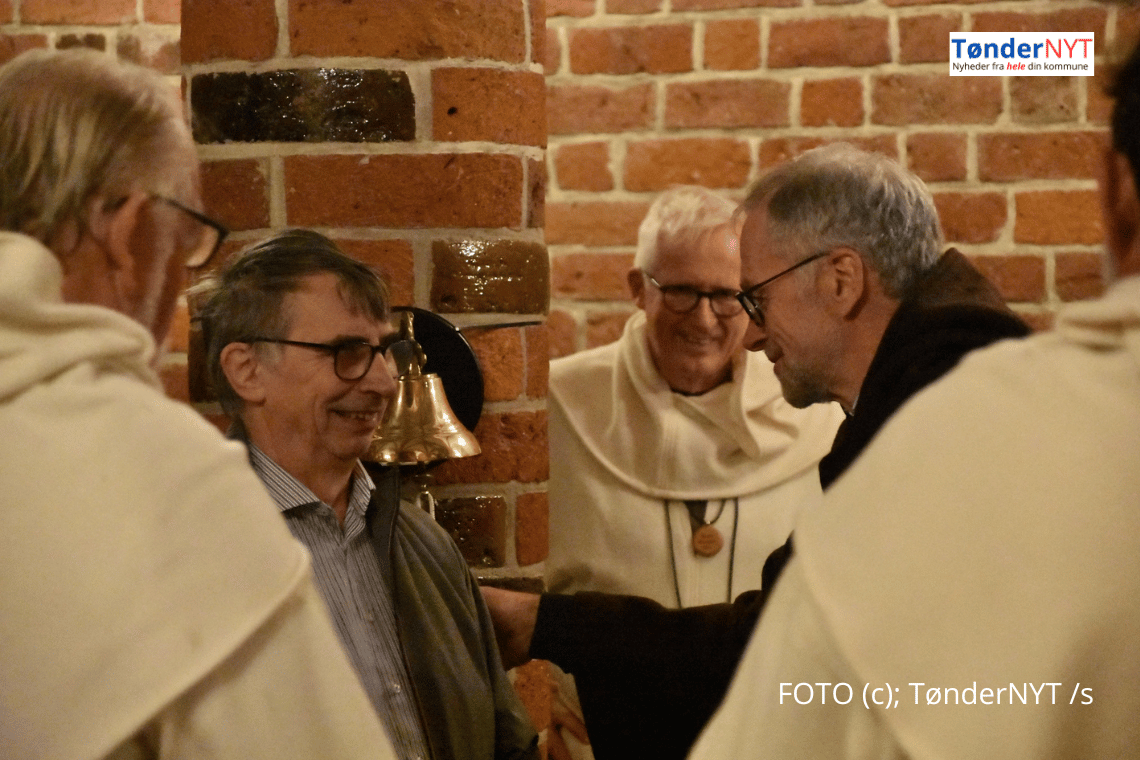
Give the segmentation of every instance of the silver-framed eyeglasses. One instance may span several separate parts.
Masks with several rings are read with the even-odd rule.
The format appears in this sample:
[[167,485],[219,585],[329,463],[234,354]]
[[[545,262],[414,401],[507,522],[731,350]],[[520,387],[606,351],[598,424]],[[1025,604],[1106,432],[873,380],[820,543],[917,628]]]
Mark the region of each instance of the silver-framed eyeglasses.
[[352,339],[328,343],[318,343],[263,337],[252,337],[237,342],[250,344],[260,342],[300,347],[324,352],[332,356],[334,372],[339,379],[350,383],[361,379],[368,373],[377,354],[385,353],[398,338],[398,333],[394,332],[376,345],[361,339]]
[[186,214],[203,226],[201,237],[197,243],[186,257],[184,265],[187,269],[195,270],[205,267],[218,251],[229,232],[228,228],[216,220],[169,197],[155,193],[150,193],[151,198],[170,206]]
[[825,250],[812,255],[802,260],[797,263],[736,295],[740,304],[753,322],[758,326],[763,327],[764,323],[763,310],[757,297],[760,290],[774,281],[795,270],[828,255],[831,250]]
[[741,304],[738,300],[738,291],[725,289],[712,291],[702,291],[689,285],[662,285],[646,273],[648,281],[661,292],[664,305],[670,311],[680,314],[688,313],[694,310],[702,298],[707,298],[713,314],[719,317],[733,317],[741,312]]

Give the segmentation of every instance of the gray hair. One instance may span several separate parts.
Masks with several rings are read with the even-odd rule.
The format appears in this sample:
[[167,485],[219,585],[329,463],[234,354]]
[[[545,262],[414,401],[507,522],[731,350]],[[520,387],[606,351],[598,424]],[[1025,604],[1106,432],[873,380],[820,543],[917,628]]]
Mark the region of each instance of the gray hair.
[[633,265],[646,272],[655,263],[659,248],[677,246],[695,246],[710,230],[728,223],[732,220],[736,204],[716,193],[701,186],[679,185],[670,188],[657,197],[640,225],[638,235],[638,245]]
[[176,95],[176,88],[152,70],[116,60],[106,54],[88,50],[34,50],[23,53],[0,67],[0,229],[24,233],[48,244],[69,224],[84,225],[88,201],[99,195],[126,195],[138,187],[167,192],[175,190],[159,185],[174,178],[175,166],[193,156],[193,146]]
[[944,241],[933,199],[923,181],[893,160],[840,143],[814,149],[771,171],[752,187],[740,210],[745,213],[761,207],[767,212],[769,236],[790,248],[790,255],[799,258],[841,245],[856,250],[879,276],[888,295],[899,298],[939,259]]
[[340,296],[352,310],[381,322],[389,318],[389,291],[386,283],[377,271],[343,253],[332,240],[314,231],[293,229],[281,232],[246,249],[232,258],[220,272],[199,282],[188,292],[192,305],[200,304],[195,318],[201,320],[206,346],[206,371],[224,412],[236,421],[243,407],[243,401],[232,389],[221,366],[220,358],[223,349],[231,343],[248,342],[252,337],[285,338],[290,328],[289,317],[284,307],[286,296],[301,289],[303,279],[311,275],[330,273],[338,278]]

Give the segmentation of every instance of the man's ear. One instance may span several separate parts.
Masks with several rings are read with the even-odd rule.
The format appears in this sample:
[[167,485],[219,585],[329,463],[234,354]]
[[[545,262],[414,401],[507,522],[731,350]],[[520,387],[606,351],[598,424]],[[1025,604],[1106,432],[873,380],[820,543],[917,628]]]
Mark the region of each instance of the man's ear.
[[646,285],[643,271],[639,268],[631,268],[627,274],[627,283],[634,303],[640,308],[644,310],[645,306],[645,289]]
[[108,272],[115,284],[117,292],[129,299],[132,303],[139,300],[141,291],[145,284],[137,271],[142,264],[135,257],[134,238],[139,229],[144,204],[149,200],[147,193],[135,191],[120,203],[107,207],[106,197],[93,198],[88,214],[88,232],[98,243]]
[[1124,276],[1140,273],[1140,199],[1137,194],[1136,181],[1130,162],[1126,156],[1110,148],[1105,152],[1100,183],[1100,195],[1107,251],[1114,261],[1116,272]]
[[845,318],[851,315],[863,301],[868,283],[868,271],[865,263],[859,253],[853,249],[841,247],[835,249],[828,254],[828,266],[823,268],[822,276],[825,289],[825,295],[830,305],[838,315]]
[[227,345],[222,349],[219,359],[221,368],[234,392],[247,404],[257,404],[265,399],[265,391],[262,381],[261,362],[252,344],[234,342]]

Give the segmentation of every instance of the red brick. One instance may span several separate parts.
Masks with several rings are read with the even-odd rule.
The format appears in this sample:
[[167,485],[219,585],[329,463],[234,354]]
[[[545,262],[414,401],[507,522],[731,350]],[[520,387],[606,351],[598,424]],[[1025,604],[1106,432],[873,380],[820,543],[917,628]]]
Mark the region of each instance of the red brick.
[[528,14],[530,22],[529,35],[529,40],[531,47],[531,62],[542,63],[546,60],[545,44],[546,40],[546,29],[545,0],[528,0]]
[[184,63],[201,63],[216,60],[264,61],[276,55],[278,24],[274,0],[183,0],[181,19],[181,55]]
[[907,138],[906,148],[908,168],[926,182],[965,180],[967,175],[966,159],[967,147],[967,139],[964,134],[931,132],[911,134]]
[[1076,122],[1078,118],[1078,77],[1023,77],[1015,76],[1010,78],[1011,116],[1016,123],[1037,124]]
[[143,7],[143,16],[145,21],[152,23],[179,24],[181,19],[181,0],[144,0]]
[[594,253],[566,253],[552,258],[552,292],[554,297],[590,301],[611,301],[626,300],[630,298],[627,282],[627,274],[633,264],[633,253]]
[[341,0],[289,0],[290,42],[292,56],[352,56],[409,60],[436,60],[448,58],[486,59],[516,63],[524,62],[526,53],[526,27],[522,0],[374,0],[354,3]]
[[4,24],[11,23],[14,18],[14,13],[12,0],[0,0],[0,23]]
[[181,73],[181,59],[179,41],[177,36],[172,37],[167,34],[157,34],[144,32],[140,34],[120,32],[116,46],[116,53],[120,59],[131,61],[170,75],[177,75]]
[[998,238],[1007,221],[1007,200],[1004,194],[995,192],[981,193],[970,193],[948,192],[933,195],[947,243],[976,244],[991,242]]
[[504,329],[468,330],[466,334],[484,372],[484,399],[488,402],[510,401],[518,398],[523,394],[524,384],[524,361],[521,331],[517,328],[502,328]]
[[645,14],[655,12],[660,9],[662,0],[607,0],[606,7],[606,15],[623,14]]
[[692,70],[692,26],[673,24],[638,27],[590,28],[571,29],[569,37],[569,57],[571,72],[578,74],[593,74],[678,73]]
[[632,143],[628,146],[624,164],[624,185],[627,190],[638,191],[663,190],[673,184],[695,184],[715,188],[734,188],[743,186],[747,181],[751,165],[750,149],[747,142],[731,138],[688,138],[668,140],[653,140]]
[[749,19],[732,19],[728,20],[708,20],[705,26],[704,53],[704,65],[707,70],[748,70],[757,68],[760,63],[760,30],[758,21]]
[[559,187],[565,190],[605,191],[614,189],[614,181],[608,164],[610,159],[608,142],[590,142],[558,146],[554,156],[554,165]]
[[263,229],[270,226],[267,180],[263,161],[255,159],[205,161],[202,164],[202,193],[205,211],[233,230]]
[[978,135],[977,155],[979,179],[986,181],[1008,181],[1034,179],[1091,179],[1097,176],[1103,149],[1106,142],[1106,132],[1068,132],[999,133]]
[[575,353],[577,349],[577,323],[571,315],[565,311],[555,310],[548,315],[546,324],[549,338],[548,345],[549,359],[557,358]]
[[1105,88],[1108,84],[1107,77],[1099,70],[1097,75],[1089,79],[1085,84],[1087,94],[1086,117],[1089,123],[1097,125],[1109,125],[1115,100],[1109,96]]
[[977,32],[1095,32],[1097,53],[1102,50],[1105,39],[1107,11],[1102,7],[1064,9],[1048,13],[1026,13],[1010,12],[974,13],[972,20],[972,31]]
[[436,481],[442,484],[467,483],[507,483],[513,481],[532,483],[546,481],[549,476],[549,462],[546,411],[496,414],[484,413],[473,432],[482,447],[482,455],[461,459],[447,461],[435,470]]
[[928,75],[914,75],[894,74],[877,77],[873,83],[872,100],[872,123],[900,126],[914,124],[969,124],[994,122],[1002,112],[1002,89],[1000,77],[950,77],[943,73]]
[[549,134],[600,133],[620,132],[648,128],[652,121],[653,84],[644,84],[622,89],[614,89],[596,86],[557,86],[547,88],[547,121]]
[[391,304],[395,306],[414,306],[415,265],[413,248],[408,241],[397,239],[376,239],[368,240],[346,239],[337,239],[336,243],[345,253],[379,270],[389,286]]
[[838,18],[810,19],[773,23],[769,35],[768,64],[769,68],[785,68],[807,66],[870,66],[891,61],[888,40],[888,21],[884,18],[862,17],[842,17]]
[[189,403],[188,369],[186,364],[181,362],[176,363],[170,362],[162,365],[159,369],[159,374],[166,396],[172,399]]
[[1097,253],[1074,252],[1076,253],[1058,253],[1055,258],[1055,273],[1054,277],[1057,294],[1063,301],[1069,301],[1096,298],[1103,294],[1105,287],[1103,254]]
[[547,493],[534,493],[520,494],[516,502],[516,559],[520,566],[532,565],[545,560],[548,554],[549,544],[549,511]]
[[522,226],[522,163],[516,156],[477,154],[428,154],[424,155],[322,156],[286,156],[285,161],[285,189],[289,224],[302,226],[494,228]]
[[593,313],[587,318],[586,335],[586,348],[592,348],[611,343],[617,340],[624,330],[624,326],[633,312],[630,310],[613,312]]
[[1015,308],[1015,311],[1020,318],[1028,324],[1032,332],[1036,333],[1045,332],[1050,330],[1054,327],[1055,316],[1052,312],[1042,311],[1030,311],[1024,308]]
[[930,15],[905,17],[899,18],[899,63],[940,62],[949,60],[949,33],[962,29],[962,17],[959,13],[949,15]]
[[593,246],[636,245],[638,228],[649,207],[649,203],[624,201],[614,202],[595,201],[589,202],[547,203],[546,241],[549,245],[570,244]]
[[[921,5],[944,4],[946,0],[883,0],[884,4],[888,6],[904,6]],[[993,0],[957,0],[956,4],[969,5],[991,2]]]
[[1014,232],[1014,240],[1019,243],[1040,244],[1081,244],[1092,245],[1102,242],[1103,237],[1098,196],[1095,190],[1062,191],[1057,190],[1020,192],[1015,195],[1016,214]]
[[545,31],[544,64],[545,75],[552,75],[559,71],[561,63],[561,44],[556,29],[550,28]]
[[550,342],[549,330],[545,324],[525,327],[525,340],[527,363],[526,396],[532,399],[545,399],[548,392]]
[[1135,45],[1140,37],[1140,6],[1128,3],[1118,5],[1116,9],[1117,13],[1116,23],[1115,48],[1119,48],[1120,56],[1122,60]]
[[861,78],[849,78],[805,81],[802,88],[800,121],[803,126],[838,126],[851,127],[861,125],[864,120],[863,91]]
[[546,0],[546,14],[548,18],[560,16],[581,17],[586,17],[594,15],[596,11],[596,0]]
[[811,149],[836,142],[849,143],[861,149],[882,154],[897,160],[898,154],[894,134],[863,138],[853,137],[829,138],[776,138],[763,140],[759,152],[759,164],[762,169],[770,168],[793,158]]
[[107,38],[106,34],[90,32],[92,33],[68,33],[60,34],[57,38],[55,47],[59,50],[79,49],[84,48],[101,52],[107,52]]
[[1006,301],[1036,303],[1045,299],[1045,263],[1043,257],[1030,255],[986,256],[970,256],[971,263],[996,286]]
[[546,142],[545,103],[545,80],[540,73],[481,68],[436,68],[432,74],[433,132],[436,141],[480,141],[537,146],[544,146]]
[[48,47],[48,41],[45,34],[22,34],[14,35],[0,34],[0,63],[5,63],[26,50],[44,48]]
[[545,224],[545,200],[547,189],[547,182],[546,165],[543,160],[527,158],[527,167],[528,183],[529,189],[527,227],[533,229],[541,229]]
[[135,0],[22,0],[20,7],[21,21],[25,24],[65,24],[69,25],[86,24],[108,25],[125,24],[137,21]]
[[801,5],[803,0],[673,0],[671,7],[674,12],[696,10],[715,10],[745,8],[772,7],[792,7]]
[[773,127],[789,125],[789,105],[790,83],[765,79],[749,80],[712,80],[669,84],[666,88],[665,123],[667,127],[704,128]]

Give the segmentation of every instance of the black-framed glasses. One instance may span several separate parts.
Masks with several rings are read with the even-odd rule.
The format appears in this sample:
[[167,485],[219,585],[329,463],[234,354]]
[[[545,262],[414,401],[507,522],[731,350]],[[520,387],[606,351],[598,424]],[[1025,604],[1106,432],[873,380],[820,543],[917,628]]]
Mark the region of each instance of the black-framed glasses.
[[756,295],[764,287],[787,274],[805,265],[828,255],[831,250],[825,250],[812,255],[738,294],[736,296],[740,304],[753,322],[758,326],[763,327],[764,323],[763,310]]
[[245,343],[263,342],[301,347],[324,352],[332,355],[334,372],[339,379],[348,382],[353,382],[361,379],[368,373],[377,354],[386,352],[393,342],[398,339],[399,334],[394,332],[377,345],[371,344],[364,340],[348,340],[332,343],[316,343],[264,337],[251,337],[238,342]]
[[741,304],[738,300],[738,292],[733,290],[702,291],[689,285],[661,285],[650,275],[646,273],[648,281],[662,293],[662,299],[666,308],[674,313],[683,314],[693,311],[698,305],[702,298],[707,298],[712,312],[718,317],[733,317],[741,312]]
[[150,193],[151,198],[166,204],[188,215],[204,227],[201,238],[188,255],[185,260],[184,266],[189,269],[199,269],[207,265],[220,248],[223,242],[229,233],[229,229],[219,222],[169,197],[155,193]]

